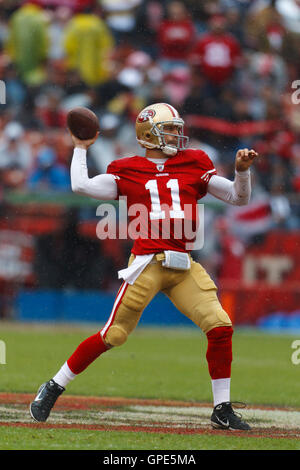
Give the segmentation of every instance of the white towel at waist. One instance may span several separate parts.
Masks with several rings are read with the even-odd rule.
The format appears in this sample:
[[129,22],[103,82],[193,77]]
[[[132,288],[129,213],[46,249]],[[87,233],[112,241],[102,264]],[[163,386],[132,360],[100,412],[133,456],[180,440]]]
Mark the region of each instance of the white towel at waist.
[[147,255],[137,255],[134,260],[129,267],[126,268],[122,270],[118,271],[118,276],[119,280],[121,278],[129,284],[133,284],[137,278],[146,267],[151,261],[154,255],[155,254],[149,254]]

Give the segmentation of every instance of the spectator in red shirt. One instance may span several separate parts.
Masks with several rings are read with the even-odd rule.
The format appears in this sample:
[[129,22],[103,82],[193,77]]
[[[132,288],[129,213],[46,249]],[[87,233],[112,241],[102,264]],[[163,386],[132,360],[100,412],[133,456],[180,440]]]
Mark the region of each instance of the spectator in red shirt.
[[166,18],[161,23],[157,32],[157,44],[160,51],[159,54],[159,60],[162,67],[168,73],[174,66],[178,67],[180,65],[186,67],[186,58],[194,45],[196,38],[196,32],[195,27],[184,4],[179,1],[172,1],[167,5]]
[[220,14],[212,16],[209,22],[210,32],[203,34],[197,42],[193,50],[189,56],[190,62],[196,73],[199,73],[199,68],[206,78],[214,92],[214,94],[230,80],[234,78],[234,73],[241,60],[241,48],[234,36],[226,31],[226,18]]

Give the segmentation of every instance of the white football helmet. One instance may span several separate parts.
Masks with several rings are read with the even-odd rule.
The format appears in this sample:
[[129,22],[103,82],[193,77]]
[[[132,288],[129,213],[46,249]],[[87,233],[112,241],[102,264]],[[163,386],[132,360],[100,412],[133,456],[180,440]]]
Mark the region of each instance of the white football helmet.
[[[141,146],[150,149],[160,149],[165,155],[172,156],[177,154],[178,150],[183,150],[187,148],[189,140],[189,138],[183,134],[184,128],[184,121],[179,115],[177,110],[172,106],[166,103],[158,103],[148,106],[141,111],[137,117],[136,122],[136,134],[137,140]],[[165,137],[167,135],[174,135],[177,139],[177,144],[175,145],[166,144]],[[164,127],[171,124],[178,127],[178,135],[165,131]]]

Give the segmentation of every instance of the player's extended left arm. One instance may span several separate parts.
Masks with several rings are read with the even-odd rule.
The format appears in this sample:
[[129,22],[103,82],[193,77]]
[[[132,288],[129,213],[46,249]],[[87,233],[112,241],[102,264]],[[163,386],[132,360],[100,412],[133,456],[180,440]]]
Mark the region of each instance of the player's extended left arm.
[[233,182],[223,177],[217,175],[213,175],[210,180],[208,186],[208,193],[223,201],[233,205],[243,206],[249,203],[251,194],[251,178],[250,167],[259,154],[253,150],[244,149],[238,151],[236,155],[235,168],[235,177]]

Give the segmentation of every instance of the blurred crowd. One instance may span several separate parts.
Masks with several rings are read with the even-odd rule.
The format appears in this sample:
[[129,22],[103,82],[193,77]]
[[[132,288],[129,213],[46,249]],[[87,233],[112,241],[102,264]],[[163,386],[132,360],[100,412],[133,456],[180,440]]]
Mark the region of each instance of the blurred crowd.
[[[269,205],[272,221],[264,220],[261,227],[277,226],[292,229],[300,227],[299,195],[300,191],[300,0],[103,0],[38,0],[32,1],[9,0],[0,2],[0,83],[5,85],[5,103],[0,92],[0,183],[3,190],[71,192],[69,170],[72,148],[66,125],[66,113],[74,106],[87,106],[99,116],[102,136],[90,150],[89,163],[90,176],[104,172],[110,160],[142,152],[136,141],[134,123],[140,109],[153,102],[163,101],[172,103],[185,118],[192,146],[204,149],[216,165],[219,174],[232,179],[234,156],[239,147],[254,147],[262,156],[253,171],[254,187],[252,204]],[[251,231],[249,223],[244,233],[242,227],[237,235],[246,240]],[[229,212],[232,221],[239,219],[242,208]],[[224,234],[225,226],[221,220],[218,231]]]

